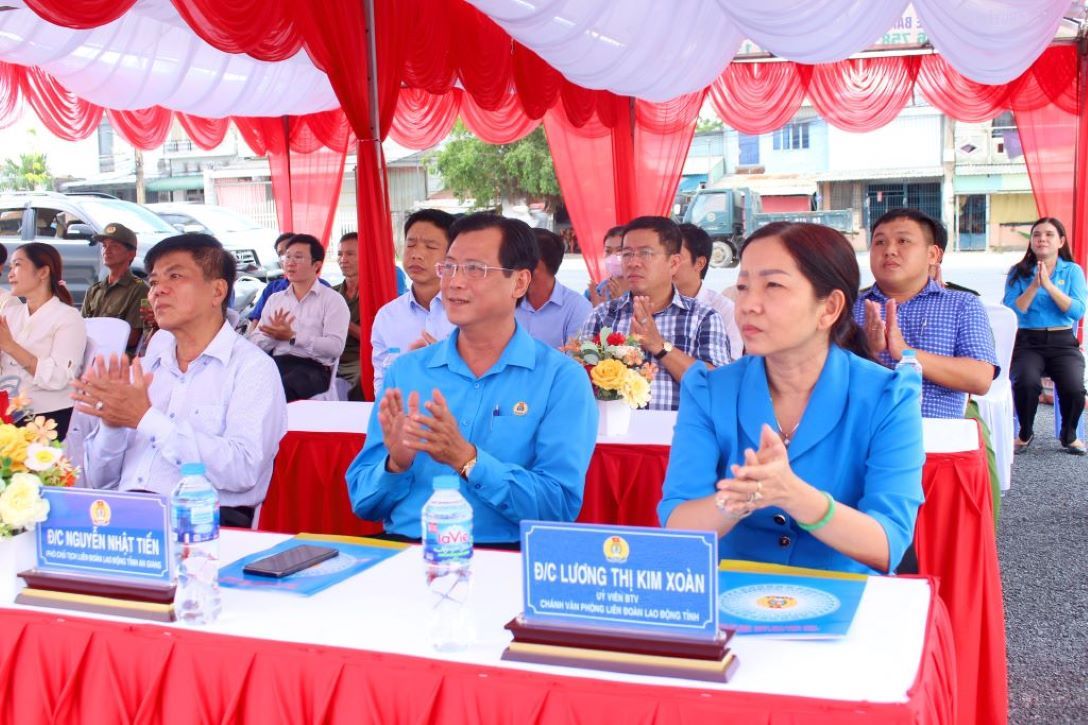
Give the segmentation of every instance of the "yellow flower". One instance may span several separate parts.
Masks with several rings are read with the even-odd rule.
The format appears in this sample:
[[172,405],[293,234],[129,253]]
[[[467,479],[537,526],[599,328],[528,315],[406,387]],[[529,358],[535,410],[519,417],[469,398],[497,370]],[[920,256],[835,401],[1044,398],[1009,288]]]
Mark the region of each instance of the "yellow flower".
[[33,420],[24,427],[29,441],[42,444],[47,444],[51,441],[57,439],[57,425],[55,421],[51,419],[47,419],[43,416],[36,416]]
[[11,458],[13,470],[25,470],[24,463],[26,458],[28,443],[24,429],[8,424],[2,424],[0,428],[0,457]]
[[617,360],[603,360],[593,367],[590,374],[592,383],[603,390],[615,391],[619,391],[627,372],[626,366],[621,362]]
[[62,455],[61,450],[53,447],[43,445],[39,443],[33,443],[28,446],[25,464],[29,470],[38,472],[47,470],[56,465]]
[[640,408],[645,406],[649,403],[651,395],[651,387],[650,382],[636,371],[629,370],[623,381],[620,391],[621,396],[628,405],[633,408]]
[[49,511],[49,504],[42,499],[40,493],[41,483],[36,475],[25,473],[16,473],[11,476],[11,481],[0,495],[0,521],[15,529],[23,529],[37,522],[44,521]]

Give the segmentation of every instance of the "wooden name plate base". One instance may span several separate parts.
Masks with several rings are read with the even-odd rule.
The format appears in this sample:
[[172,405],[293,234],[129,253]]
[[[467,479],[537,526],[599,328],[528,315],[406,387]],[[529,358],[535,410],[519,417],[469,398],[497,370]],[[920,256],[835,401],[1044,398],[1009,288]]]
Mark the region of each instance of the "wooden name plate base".
[[26,605],[68,609],[79,611],[137,618],[170,623],[175,620],[173,602],[175,587],[171,584],[152,584],[141,582],[113,581],[71,574],[60,575],[32,569],[18,573],[28,586],[17,595],[16,603]]
[[719,641],[708,642],[586,629],[570,629],[526,624],[519,615],[504,626],[514,634],[514,640],[503,653],[502,659],[644,675],[665,676],[727,683],[739,665],[739,660],[727,648],[734,631],[722,630]]

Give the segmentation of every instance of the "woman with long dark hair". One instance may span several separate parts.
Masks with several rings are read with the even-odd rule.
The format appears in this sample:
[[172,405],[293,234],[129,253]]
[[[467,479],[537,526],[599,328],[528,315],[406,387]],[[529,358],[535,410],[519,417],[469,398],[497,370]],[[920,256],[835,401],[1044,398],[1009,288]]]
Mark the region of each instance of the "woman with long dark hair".
[[1087,297],[1084,271],[1073,262],[1065,228],[1057,218],[1045,217],[1033,223],[1028,247],[1022,260],[1009,270],[1003,302],[1017,314],[1018,328],[1010,369],[1014,403],[1019,423],[1019,432],[1014,444],[1016,454],[1024,451],[1034,439],[1034,422],[1041,390],[1041,378],[1047,374],[1054,382],[1061,417],[1060,444],[1072,455],[1086,455],[1085,443],[1077,437],[1077,427],[1085,408],[1084,361],[1076,335],[1076,326],[1084,315]]
[[667,527],[718,531],[721,558],[735,558],[864,573],[894,571],[912,540],[917,512],[922,500],[921,476],[924,457],[920,403],[921,379],[914,373],[889,370],[870,359],[866,338],[853,319],[852,309],[859,290],[860,273],[853,248],[839,232],[819,225],[778,222],[763,227],[748,238],[742,247],[736,316],[748,354],[733,364],[711,371],[698,364],[685,375],[659,517]]
[[11,256],[8,278],[12,294],[25,299],[25,304],[12,300],[5,305],[0,316],[0,375],[16,375],[21,380],[20,393],[29,396],[33,413],[55,420],[59,439],[64,440],[70,421],[73,407],[71,382],[81,371],[86,342],[86,328],[79,311],[72,306],[72,297],[62,281],[62,263],[58,250],[47,244],[34,242],[19,246]]

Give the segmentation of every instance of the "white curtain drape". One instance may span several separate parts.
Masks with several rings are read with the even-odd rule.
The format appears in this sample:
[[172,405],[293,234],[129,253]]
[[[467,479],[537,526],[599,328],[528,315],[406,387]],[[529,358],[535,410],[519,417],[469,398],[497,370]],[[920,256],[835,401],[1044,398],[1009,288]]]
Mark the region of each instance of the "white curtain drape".
[[[805,63],[836,62],[870,46],[892,27],[909,5],[902,0],[468,0],[576,84],[658,102],[707,88],[729,63],[745,38],[782,58]],[[109,109],[139,109],[158,105],[200,117],[301,115],[335,108],[339,105],[325,74],[315,68],[305,52],[276,63],[218,51],[196,36],[168,0],[141,0],[117,21],[89,30],[70,30],[43,21],[19,0],[4,0],[13,9],[0,12],[0,61],[41,67],[78,96]],[[915,0],[914,6],[927,37],[952,66],[970,79],[989,84],[1006,83],[1021,74],[1051,41],[1071,0]]]
[[299,115],[340,107],[326,75],[314,67],[305,52],[280,62],[263,62],[244,55],[227,54],[212,47],[192,33],[168,0],[143,0],[117,21],[89,30],[72,30],[47,23],[19,2],[4,1],[16,9],[0,12],[0,61],[39,67],[56,78],[77,96],[104,107],[121,110],[145,108],[158,105],[202,117]]
[[[806,63],[837,62],[874,44],[908,8],[907,0],[630,0],[468,0],[572,81],[588,87],[660,101],[704,88],[724,69],[744,37],[781,58]],[[952,66],[970,79],[989,84],[1006,83],[1023,73],[1054,37],[1069,0],[915,0],[914,6],[927,37]]]

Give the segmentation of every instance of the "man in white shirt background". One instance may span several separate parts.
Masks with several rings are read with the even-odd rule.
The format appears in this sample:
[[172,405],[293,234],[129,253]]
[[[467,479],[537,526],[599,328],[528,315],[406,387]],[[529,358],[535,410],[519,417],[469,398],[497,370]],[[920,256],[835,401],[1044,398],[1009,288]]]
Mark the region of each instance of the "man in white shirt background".
[[350,310],[343,297],[336,291],[317,282],[325,258],[325,249],[315,237],[305,234],[297,234],[289,240],[282,261],[285,276],[290,284],[286,289],[271,296],[266,304],[256,329],[248,337],[259,347],[272,355],[280,373],[287,402],[309,398],[329,389],[337,363],[344,350],[350,321]]
[[565,254],[565,243],[559,235],[549,230],[537,228],[533,230],[540,252],[540,259],[534,270],[527,294],[518,304],[515,314],[516,321],[533,337],[554,348],[558,348],[579,335],[582,326],[592,311],[591,303],[583,296],[558,282],[556,276]]
[[680,264],[673,276],[674,282],[681,294],[694,298],[718,311],[724,322],[730,363],[743,355],[743,340],[734,315],[735,304],[731,299],[711,289],[703,283],[709,268],[709,263],[713,248],[713,243],[708,233],[703,229],[693,224],[684,223],[678,225],[681,231],[682,245],[680,256]]
[[375,395],[379,398],[385,370],[398,355],[433,343],[448,336],[455,327],[447,319],[440,292],[440,279],[436,271],[436,265],[444,261],[449,245],[449,230],[455,218],[444,211],[433,209],[421,209],[410,215],[404,224],[405,242],[403,264],[411,283],[409,290],[386,304],[378,311],[372,326],[371,337]]
[[79,411],[98,419],[87,437],[82,465],[87,484],[93,488],[148,491],[168,496],[179,481],[182,463],[203,462],[207,477],[220,494],[222,525],[250,527],[255,509],[265,498],[279,441],[286,431],[286,405],[276,366],[268,356],[235,332],[226,321],[226,306],[236,267],[234,258],[211,235],[186,233],[160,242],[146,256],[151,303],[160,332],[146,357],[128,362],[127,357],[98,358],[74,386]]

